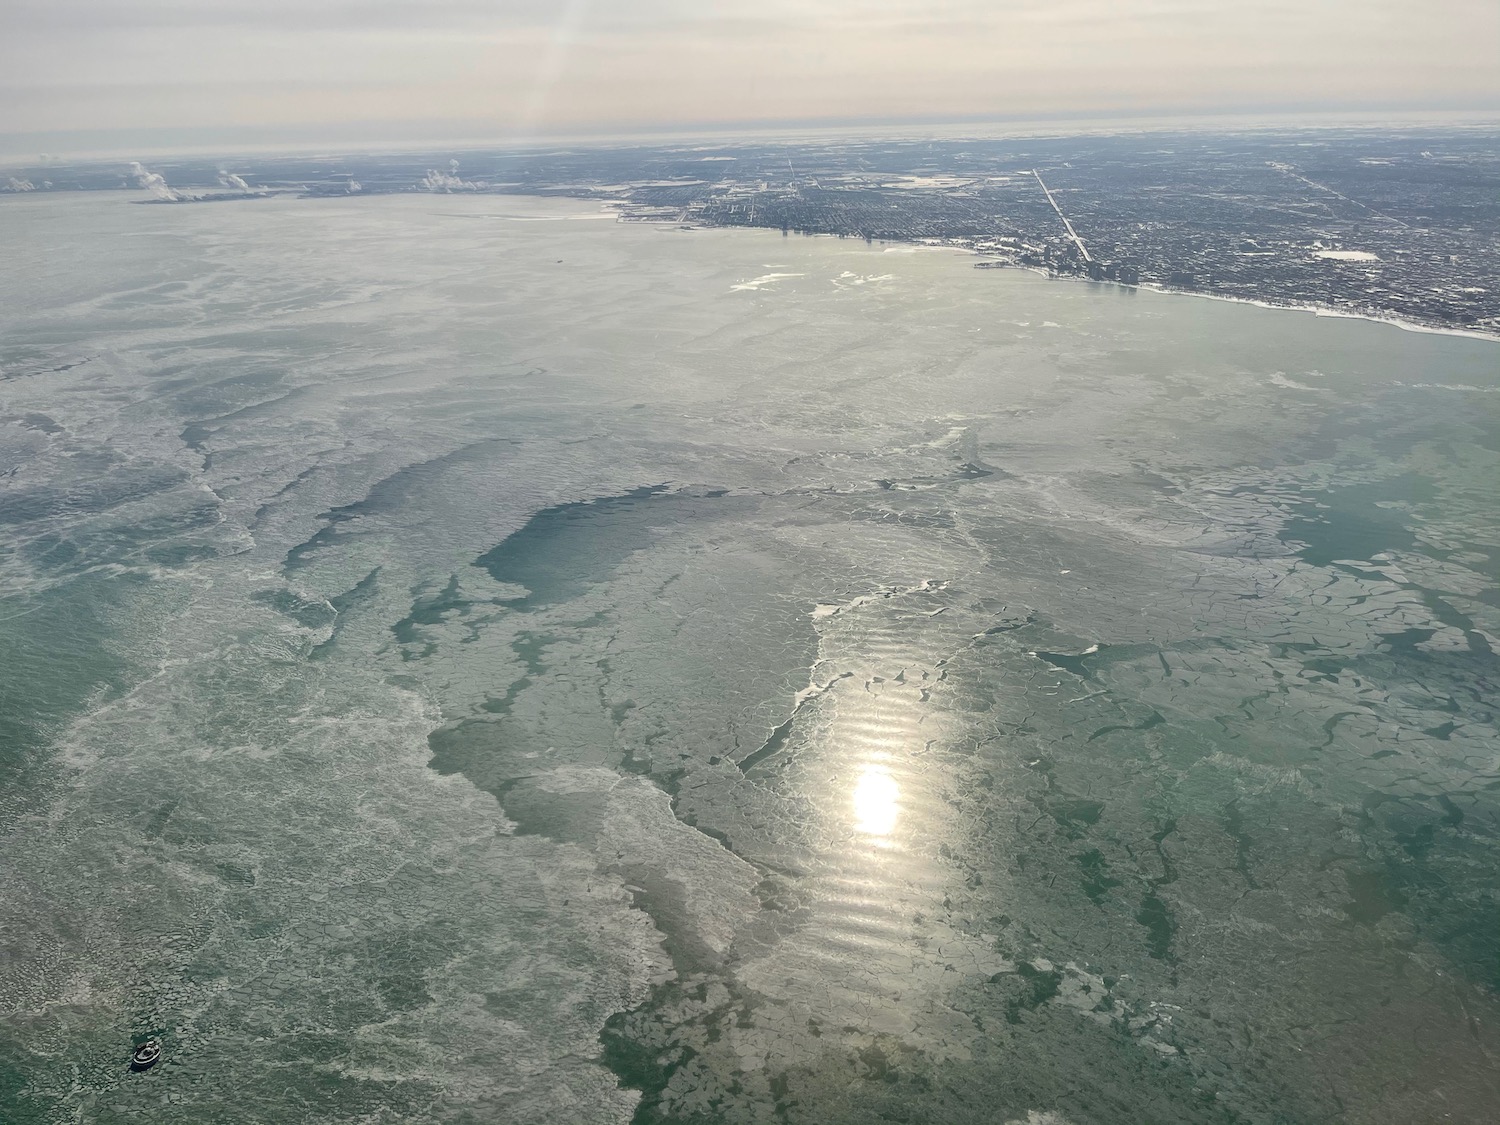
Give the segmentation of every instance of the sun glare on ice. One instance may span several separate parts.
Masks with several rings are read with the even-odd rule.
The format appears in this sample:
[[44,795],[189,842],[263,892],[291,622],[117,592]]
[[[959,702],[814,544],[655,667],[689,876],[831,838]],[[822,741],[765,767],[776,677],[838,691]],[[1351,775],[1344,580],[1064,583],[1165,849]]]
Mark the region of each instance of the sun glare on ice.
[[899,816],[899,786],[884,767],[870,766],[863,771],[854,789],[852,800],[856,829],[863,834],[881,838],[888,836],[894,828]]

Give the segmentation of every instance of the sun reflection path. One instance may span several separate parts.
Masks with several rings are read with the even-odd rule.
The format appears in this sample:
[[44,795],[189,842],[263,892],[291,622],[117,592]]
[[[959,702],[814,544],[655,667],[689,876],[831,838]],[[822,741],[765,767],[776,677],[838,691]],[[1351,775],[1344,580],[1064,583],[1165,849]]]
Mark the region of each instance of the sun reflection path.
[[868,766],[863,770],[855,787],[852,799],[856,828],[859,832],[881,839],[888,837],[896,825],[900,812],[900,790],[895,780],[884,766]]

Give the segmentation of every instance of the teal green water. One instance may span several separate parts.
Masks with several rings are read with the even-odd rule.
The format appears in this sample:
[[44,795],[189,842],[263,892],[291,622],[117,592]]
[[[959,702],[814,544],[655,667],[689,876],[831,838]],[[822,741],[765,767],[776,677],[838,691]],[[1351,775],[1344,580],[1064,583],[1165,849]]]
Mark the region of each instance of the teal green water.
[[[1138,1122],[1488,1122],[1500,1097],[1497,660],[1500,631],[1500,351],[1489,341],[989,270],[947,251],[617,224],[574,202],[480,199],[270,200],[237,208],[139,208],[102,195],[1,200],[0,354],[0,1118],[7,1122]],[[156,1036],[165,1059],[145,1074],[126,1069],[131,1046]]]

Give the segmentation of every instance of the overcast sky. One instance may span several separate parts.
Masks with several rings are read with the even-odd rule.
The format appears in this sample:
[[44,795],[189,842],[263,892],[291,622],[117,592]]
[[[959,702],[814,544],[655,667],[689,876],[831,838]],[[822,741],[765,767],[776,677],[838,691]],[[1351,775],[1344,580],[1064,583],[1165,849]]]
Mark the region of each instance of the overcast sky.
[[633,0],[0,0],[0,132],[339,127],[378,123],[409,134],[416,123],[450,122],[476,137],[540,136],[615,128],[737,122],[1005,118],[1133,113],[1272,112],[1279,109],[1500,108],[1500,0]]

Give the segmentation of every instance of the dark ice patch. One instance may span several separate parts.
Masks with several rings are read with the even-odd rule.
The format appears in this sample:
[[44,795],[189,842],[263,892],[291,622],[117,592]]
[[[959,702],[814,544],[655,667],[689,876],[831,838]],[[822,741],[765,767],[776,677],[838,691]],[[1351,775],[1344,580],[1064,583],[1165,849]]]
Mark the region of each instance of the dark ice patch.
[[1297,555],[1314,566],[1326,567],[1342,559],[1367,561],[1384,552],[1409,549],[1416,541],[1410,526],[1410,508],[1432,501],[1436,492],[1431,482],[1413,472],[1375,483],[1354,485],[1310,494],[1294,506],[1293,513],[1278,534],[1283,541],[1298,548]]
[[742,511],[754,498],[726,496],[722,491],[703,492],[675,491],[665,484],[638,487],[625,493],[553,506],[536,513],[526,524],[474,562],[499,582],[523,586],[527,594],[508,603],[517,610],[531,611],[577,599],[591,586],[603,582],[633,553],[650,547],[658,530],[689,521]]

